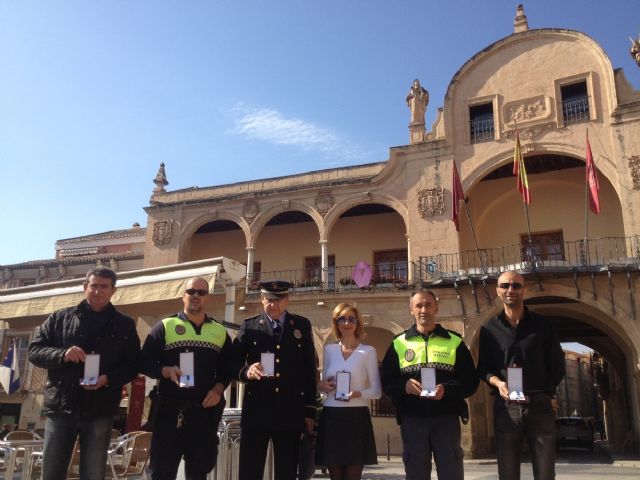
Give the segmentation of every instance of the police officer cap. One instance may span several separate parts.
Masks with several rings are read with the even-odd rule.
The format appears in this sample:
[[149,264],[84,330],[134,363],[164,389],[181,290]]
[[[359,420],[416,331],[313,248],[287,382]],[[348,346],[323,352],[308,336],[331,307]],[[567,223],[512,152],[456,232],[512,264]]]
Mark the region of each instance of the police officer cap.
[[285,281],[277,280],[273,280],[269,281],[264,281],[259,283],[260,291],[267,298],[272,298],[278,299],[288,295],[293,287],[291,283]]

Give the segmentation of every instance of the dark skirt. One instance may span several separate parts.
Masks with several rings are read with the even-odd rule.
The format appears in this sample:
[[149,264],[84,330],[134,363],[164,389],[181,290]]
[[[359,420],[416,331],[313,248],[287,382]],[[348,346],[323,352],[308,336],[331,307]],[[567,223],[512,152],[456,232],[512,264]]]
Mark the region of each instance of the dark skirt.
[[315,465],[368,465],[377,464],[377,454],[374,435],[370,413],[368,407],[323,407],[319,423],[315,455]]

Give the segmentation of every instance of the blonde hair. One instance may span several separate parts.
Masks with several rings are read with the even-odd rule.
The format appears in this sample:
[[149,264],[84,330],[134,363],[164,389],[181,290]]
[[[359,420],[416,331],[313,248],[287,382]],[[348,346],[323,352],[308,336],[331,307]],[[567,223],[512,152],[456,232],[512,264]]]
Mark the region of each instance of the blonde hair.
[[338,327],[337,319],[345,314],[352,311],[357,320],[356,328],[354,332],[355,337],[359,339],[365,337],[364,326],[359,310],[353,305],[346,303],[339,303],[334,309],[332,315],[332,321],[331,330],[336,339],[340,339],[342,336]]

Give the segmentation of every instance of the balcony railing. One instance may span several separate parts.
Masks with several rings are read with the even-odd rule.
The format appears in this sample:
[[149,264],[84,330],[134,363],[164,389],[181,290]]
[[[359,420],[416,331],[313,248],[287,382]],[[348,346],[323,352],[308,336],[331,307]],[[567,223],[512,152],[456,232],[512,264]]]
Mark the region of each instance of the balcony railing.
[[585,122],[589,120],[589,103],[587,95],[583,97],[571,98],[567,99],[562,102],[564,124],[566,125],[576,123]]
[[[631,237],[608,237],[568,242],[556,242],[512,245],[498,248],[462,251],[455,253],[419,257],[415,280],[428,283],[442,280],[477,276],[482,277],[495,277],[508,270],[545,272],[588,271],[592,272],[615,269],[640,269],[640,235]],[[555,252],[551,256],[547,252]]]
[[494,128],[494,122],[493,118],[487,118],[483,119],[474,119],[470,121],[470,131],[471,143],[479,143],[484,142],[491,141],[495,139]]
[[292,294],[304,294],[315,290],[320,291],[333,291],[346,292],[358,290],[387,290],[394,289],[401,290],[408,289],[411,283],[408,277],[407,262],[401,262],[391,263],[387,262],[382,264],[371,266],[372,275],[370,280],[366,286],[358,287],[353,277],[354,266],[332,266],[327,268],[326,281],[324,281],[321,268],[284,270],[267,272],[262,272],[248,276],[247,283],[247,293],[258,293],[258,281],[276,279],[290,282],[294,286]]

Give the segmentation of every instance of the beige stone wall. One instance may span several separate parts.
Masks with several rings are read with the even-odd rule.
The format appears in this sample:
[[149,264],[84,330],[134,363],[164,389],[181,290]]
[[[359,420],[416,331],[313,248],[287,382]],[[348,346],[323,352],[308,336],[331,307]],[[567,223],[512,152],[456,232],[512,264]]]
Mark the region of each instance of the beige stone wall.
[[[529,206],[529,215],[532,233],[562,230],[565,242],[575,241],[584,238],[585,182],[585,171],[581,168],[576,168],[528,176],[533,201]],[[469,193],[468,207],[480,248],[493,248],[521,243],[520,235],[528,233],[522,199],[516,187],[515,177],[479,182]],[[624,237],[622,212],[619,199],[607,178],[600,178],[600,194],[601,214],[595,215],[589,210],[588,228],[589,238],[612,237]],[[462,250],[475,249],[468,221],[464,217],[461,222]]]

